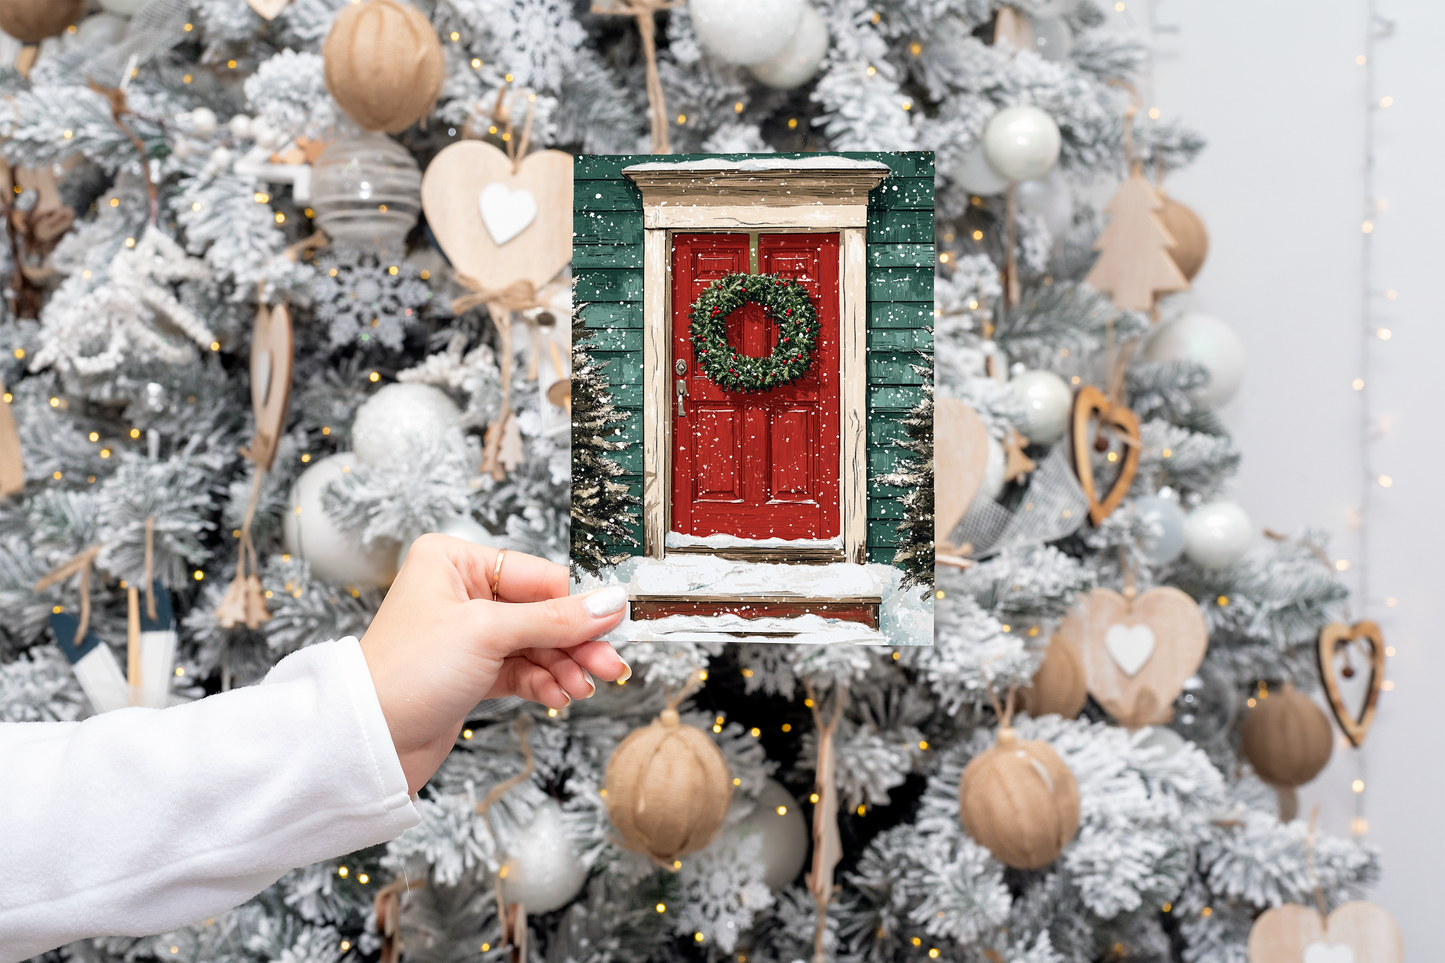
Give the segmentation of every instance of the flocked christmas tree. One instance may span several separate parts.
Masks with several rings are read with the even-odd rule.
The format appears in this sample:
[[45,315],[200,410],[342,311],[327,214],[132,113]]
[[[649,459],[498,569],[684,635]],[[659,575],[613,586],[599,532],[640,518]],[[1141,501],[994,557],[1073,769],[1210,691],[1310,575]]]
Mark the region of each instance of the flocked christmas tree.
[[[40,47],[3,49],[1,149],[9,166],[0,361],[26,485],[0,504],[0,720],[75,720],[96,711],[48,624],[82,605],[76,577],[37,592],[36,581],[74,557],[92,558],[89,629],[125,665],[127,586],[144,581],[149,530],[153,573],[169,590],[180,630],[170,702],[256,682],[289,651],[365,629],[406,543],[434,529],[566,561],[569,542],[569,421],[548,391],[566,377],[545,318],[566,316],[566,284],[486,285],[454,268],[420,210],[420,175],[441,149],[468,140],[506,151],[647,152],[663,127],[674,151],[934,150],[937,154],[937,391],[971,405],[998,443],[1024,432],[1037,470],[979,494],[950,543],[969,541],[972,567],[939,574],[935,648],[624,645],[634,676],[559,715],[509,703],[482,705],[420,802],[424,822],[387,846],[297,870],[242,907],[167,935],[102,938],[58,951],[51,959],[228,963],[506,960],[525,926],[531,960],[591,962],[696,959],[1078,963],[1108,959],[1240,963],[1252,918],[1268,904],[1305,900],[1316,880],[1331,903],[1361,890],[1378,870],[1371,850],[1279,821],[1274,794],[1235,757],[1242,705],[1284,680],[1313,689],[1312,640],[1345,599],[1307,534],[1254,551],[1178,551],[1182,510],[1213,512],[1241,456],[1201,398],[1207,370],[1122,349],[1150,325],[1082,284],[1103,221],[1084,199],[1090,186],[1126,177],[1123,81],[1148,67],[1143,43],[1106,30],[1094,0],[1019,0],[1007,16],[1036,47],[994,42],[995,0],[634,4],[614,9],[528,0],[365,1],[384,28],[327,42],[344,0],[111,0],[73,24],[81,4],[28,5],[60,11],[37,28],[0,0],[0,24]],[[1010,690],[1030,683],[1045,643],[1099,587],[1141,599],[1167,585],[1186,591],[1208,631],[1208,652],[1147,726],[1126,730],[1091,701],[1080,718],[1014,716],[1010,738],[1044,742],[1077,781],[1077,825],[1041,869],[1007,867],[961,826],[958,783],[965,764],[995,742]],[[679,706],[680,720],[716,742],[733,777],[732,807],[712,843],[663,867],[618,846],[602,791],[607,760],[628,731],[648,723],[689,680],[705,682]],[[269,472],[237,454],[254,441],[253,387],[279,369],[252,349],[257,304],[287,305],[296,343],[290,401]],[[1016,186],[1011,230],[1003,178],[981,151],[990,118],[1018,104],[1040,107],[1063,136],[1055,168]],[[1021,368],[1092,386],[1139,416],[1138,438],[1096,426],[1075,452],[1056,390],[1037,405],[998,379]],[[267,621],[223,627],[214,616],[247,539],[256,546]],[[1113,485],[1125,445],[1141,452],[1126,501],[1094,528],[1069,458],[1091,458],[1098,486]],[[1133,152],[1147,171],[1179,168],[1202,144],[1181,125],[1137,124]],[[840,841],[835,892],[805,883],[810,817]],[[814,814],[815,759],[835,759],[824,793],[838,809]],[[811,702],[842,712],[820,747]],[[1022,297],[1006,305],[999,271],[1012,261]],[[1037,826],[992,828],[1038,844]],[[656,17],[656,49],[631,15]]]

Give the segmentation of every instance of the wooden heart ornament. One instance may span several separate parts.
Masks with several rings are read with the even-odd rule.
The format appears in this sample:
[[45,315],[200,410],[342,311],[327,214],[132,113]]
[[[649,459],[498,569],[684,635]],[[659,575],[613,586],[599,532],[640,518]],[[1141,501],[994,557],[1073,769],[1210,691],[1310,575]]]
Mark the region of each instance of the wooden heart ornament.
[[[1110,402],[1099,389],[1093,386],[1084,386],[1075,395],[1073,411],[1073,452],[1076,472],[1089,504],[1090,519],[1096,527],[1119,506],[1127,493],[1137,471],[1141,448],[1138,419],[1128,407]],[[1089,436],[1090,422],[1096,418],[1101,432],[1106,427],[1123,436],[1122,464],[1116,481],[1102,500],[1097,497],[1091,459],[1092,440]]]
[[559,151],[545,150],[526,155],[513,173],[513,163],[504,152],[483,141],[465,140],[446,147],[432,160],[423,177],[422,196],[426,218],[439,243],[459,274],[470,275],[487,290],[498,290],[524,279],[538,290],[562,270],[571,258],[572,212],[572,156]]
[[247,0],[250,7],[265,20],[274,20],[285,8],[291,0]]
[[[1331,623],[1321,630],[1317,650],[1318,668],[1332,712],[1342,731],[1355,747],[1361,746],[1372,724],[1381,687],[1384,680],[1385,652],[1381,631],[1374,621],[1362,621],[1350,626],[1339,623]],[[1366,641],[1370,648],[1370,675],[1364,700],[1358,715],[1352,715],[1344,700],[1334,666],[1334,656],[1340,647],[1356,641]]]
[[983,480],[988,460],[988,431],[976,412],[962,401],[952,398],[937,398],[935,408],[935,539],[941,546],[966,513]]
[[1249,963],[1402,963],[1404,956],[1403,938],[1396,922],[1384,908],[1366,901],[1352,901],[1339,906],[1326,918],[1313,908],[1288,903],[1268,910],[1255,921],[1248,940]]
[[261,469],[268,470],[272,467],[278,442],[284,429],[294,361],[293,331],[287,307],[283,304],[270,308],[263,304],[259,306],[253,329],[250,366],[255,433],[251,448],[243,453]]
[[1196,601],[1176,588],[1158,587],[1136,596],[1132,602],[1113,590],[1097,589],[1063,619],[1056,637],[1076,647],[1082,659],[1088,691],[1119,723],[1133,729],[1170,720],[1171,706],[1204,658],[1209,636]]

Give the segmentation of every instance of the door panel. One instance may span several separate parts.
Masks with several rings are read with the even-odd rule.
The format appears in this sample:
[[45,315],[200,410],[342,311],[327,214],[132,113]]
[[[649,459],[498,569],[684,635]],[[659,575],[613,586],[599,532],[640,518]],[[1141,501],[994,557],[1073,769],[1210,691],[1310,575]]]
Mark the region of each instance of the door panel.
[[[840,535],[839,508],[840,393],[839,384],[838,234],[762,234],[759,239],[759,270],[797,277],[810,291],[822,326],[809,374],[795,383],[765,392],[730,394],[706,378],[696,365],[689,337],[688,308],[711,282],[729,272],[749,272],[749,237],[742,233],[673,234],[672,265],[672,355],[667,373],[673,384],[673,462],[671,531],[702,537],[722,533],[744,538],[827,539]],[[778,334],[759,306],[749,303],[727,318],[728,340],[751,357],[771,353]],[[685,383],[684,414],[677,413],[676,382]]]

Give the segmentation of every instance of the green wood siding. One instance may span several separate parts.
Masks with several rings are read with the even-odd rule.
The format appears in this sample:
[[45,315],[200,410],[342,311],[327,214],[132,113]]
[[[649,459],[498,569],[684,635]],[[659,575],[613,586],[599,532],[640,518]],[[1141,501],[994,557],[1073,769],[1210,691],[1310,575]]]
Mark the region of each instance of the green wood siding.
[[[932,352],[934,250],[934,162],[932,153],[844,153],[844,157],[885,162],[893,172],[869,197],[867,241],[868,515],[869,560],[889,564],[899,539],[896,527],[902,517],[899,490],[877,483],[876,476],[893,470],[903,452],[892,443],[902,436],[901,419],[922,398],[921,379],[911,368],[918,350]],[[659,159],[649,155],[587,155],[574,158],[574,230],[573,271],[586,325],[596,330],[594,354],[606,367],[615,402],[634,414],[623,436],[636,443],[618,458],[634,494],[641,499],[643,229],[641,192],[621,174],[624,167]],[[721,155],[733,160],[811,156],[797,155]],[[672,155],[670,161],[694,160],[713,155]],[[640,526],[633,534],[641,541]]]

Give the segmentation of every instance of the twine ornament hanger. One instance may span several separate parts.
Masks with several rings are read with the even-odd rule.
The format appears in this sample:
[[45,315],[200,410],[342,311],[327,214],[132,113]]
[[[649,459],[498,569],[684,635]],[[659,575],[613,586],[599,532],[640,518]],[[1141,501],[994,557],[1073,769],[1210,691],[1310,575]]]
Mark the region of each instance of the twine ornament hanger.
[[816,905],[816,923],[814,935],[814,963],[829,963],[825,944],[827,917],[826,909],[838,888],[834,882],[835,870],[843,855],[838,820],[837,766],[835,736],[848,696],[848,685],[839,683],[831,718],[824,722],[820,701],[810,679],[804,678],[803,683],[818,735],[815,787],[818,799],[813,811],[813,861],[805,883]]
[[34,583],[33,591],[39,593],[79,572],[80,614],[74,643],[79,644],[85,637],[89,624],[91,611],[90,583],[94,560],[104,547],[102,542],[79,552]]
[[683,6],[683,0],[615,0],[612,6],[593,5],[590,10],[593,14],[614,16],[629,15],[636,19],[646,63],[647,90],[651,127],[651,151],[655,154],[671,154],[668,138],[668,120],[663,90],[657,68],[655,42],[655,13]]

